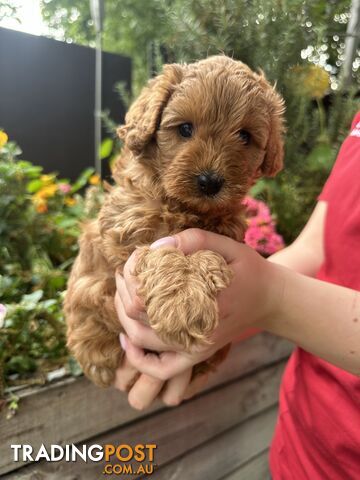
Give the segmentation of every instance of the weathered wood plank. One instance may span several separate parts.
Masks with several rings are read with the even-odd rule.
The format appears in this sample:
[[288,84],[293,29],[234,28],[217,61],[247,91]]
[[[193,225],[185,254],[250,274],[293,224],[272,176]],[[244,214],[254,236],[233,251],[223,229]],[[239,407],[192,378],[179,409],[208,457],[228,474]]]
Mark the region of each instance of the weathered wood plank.
[[268,462],[269,450],[267,449],[256,456],[252,458],[246,463],[242,466],[233,472],[222,479],[223,480],[269,480],[269,460]]
[[[22,467],[21,465],[13,462],[10,444],[31,444],[36,452],[41,445],[78,443],[112,429],[146,417],[151,413],[159,410],[163,407],[158,403],[145,412],[138,412],[129,407],[126,396],[112,389],[104,390],[95,387],[85,378],[74,379],[70,378],[44,388],[33,389],[18,393],[21,399],[19,413],[10,420],[6,420],[3,413],[0,417],[0,474]],[[218,372],[212,376],[205,390],[209,390],[221,384],[231,381],[259,368],[264,365],[268,365],[287,357],[291,349],[291,345],[287,342],[267,334],[261,334],[233,347],[231,354],[225,363],[220,366]]]
[[[277,408],[273,407],[249,419],[242,424],[235,427],[212,440],[201,445],[199,448],[193,449],[186,455],[159,470],[156,475],[156,480],[181,480],[191,478],[191,480],[218,480],[238,466],[244,465],[247,462],[255,455],[263,451],[269,444],[271,440],[276,420],[277,412]],[[254,475],[252,479],[260,480],[262,476]]]
[[274,336],[267,333],[263,333],[233,346],[228,359],[221,365],[220,365],[216,374],[211,376],[205,390],[218,385],[235,379],[241,377],[262,367],[279,361],[288,357],[291,353],[294,347],[292,343]]
[[[157,447],[155,460],[159,466],[164,465],[185,454],[237,424],[260,412],[273,406],[277,403],[279,385],[285,362],[264,368],[253,375],[237,380],[226,385],[212,390],[185,403],[174,409],[165,409],[141,420],[92,439],[88,444],[114,444],[125,443],[133,445],[140,443],[156,443]],[[86,463],[81,462],[73,464],[59,462],[42,464],[26,467],[16,473],[3,477],[9,480],[16,478],[20,480],[29,480],[35,478],[52,478],[56,480],[67,478],[71,473],[76,474],[76,480],[88,480],[101,478],[104,464]],[[152,478],[158,478],[159,470]],[[34,477],[36,471],[38,477]]]

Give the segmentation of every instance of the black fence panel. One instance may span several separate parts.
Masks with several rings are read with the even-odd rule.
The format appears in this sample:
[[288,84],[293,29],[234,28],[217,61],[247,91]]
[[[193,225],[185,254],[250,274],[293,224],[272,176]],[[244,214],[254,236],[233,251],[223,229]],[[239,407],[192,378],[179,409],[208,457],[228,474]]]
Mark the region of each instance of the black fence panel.
[[[11,139],[16,140],[23,150],[23,158],[43,166],[46,172],[57,171],[61,176],[73,179],[86,167],[94,165],[94,102],[95,80],[95,50],[88,48],[0,28],[0,127],[6,131]],[[103,53],[103,109],[109,109],[112,119],[119,123],[123,121],[125,110],[115,89],[116,83],[123,82],[130,90],[131,76],[131,60],[126,57],[108,53]]]

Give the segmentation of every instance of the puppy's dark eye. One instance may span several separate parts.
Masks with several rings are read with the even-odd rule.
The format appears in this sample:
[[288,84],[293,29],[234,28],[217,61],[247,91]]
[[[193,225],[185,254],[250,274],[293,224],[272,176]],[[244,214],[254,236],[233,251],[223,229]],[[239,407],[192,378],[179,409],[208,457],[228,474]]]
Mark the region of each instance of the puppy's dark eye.
[[251,138],[251,134],[247,131],[243,129],[241,129],[238,133],[240,140],[246,145],[248,145],[250,142]]
[[184,123],[180,125],[179,125],[178,129],[179,133],[182,137],[189,138],[192,136],[193,132],[193,125],[190,123]]

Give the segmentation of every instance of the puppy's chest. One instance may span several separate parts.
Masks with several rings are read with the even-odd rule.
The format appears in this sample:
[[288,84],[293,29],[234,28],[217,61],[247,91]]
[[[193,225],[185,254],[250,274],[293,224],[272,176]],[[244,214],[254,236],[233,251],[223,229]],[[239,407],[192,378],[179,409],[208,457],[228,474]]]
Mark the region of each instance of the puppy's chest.
[[117,199],[110,196],[101,211],[99,219],[100,231],[102,239],[103,252],[110,264],[121,267],[134,249],[139,246],[148,245],[162,237],[177,233],[188,228],[198,228],[224,235],[239,241],[243,241],[246,225],[242,207],[235,212],[219,213],[215,216],[207,214],[200,215],[168,206],[156,201],[151,201],[137,198],[133,198],[134,202],[130,202],[128,198],[117,195]]
[[164,209],[161,214],[159,220],[159,228],[157,233],[157,237],[160,238],[165,235],[173,234],[188,228],[198,228],[227,236],[238,241],[243,241],[244,235],[246,228],[246,221],[242,210],[235,212],[220,214],[216,216],[212,216],[208,214],[200,215],[180,211],[176,212]]
[[208,214],[201,215],[179,209],[170,208],[166,205],[161,204],[154,202],[139,203],[135,204],[128,208],[125,208],[121,219],[118,223],[122,232],[120,237],[122,245],[130,245],[137,246],[151,243],[156,240],[165,236],[177,233],[188,228],[198,228],[220,234],[234,239],[238,241],[243,241],[246,225],[245,216],[242,208],[234,212],[220,213],[215,216]]

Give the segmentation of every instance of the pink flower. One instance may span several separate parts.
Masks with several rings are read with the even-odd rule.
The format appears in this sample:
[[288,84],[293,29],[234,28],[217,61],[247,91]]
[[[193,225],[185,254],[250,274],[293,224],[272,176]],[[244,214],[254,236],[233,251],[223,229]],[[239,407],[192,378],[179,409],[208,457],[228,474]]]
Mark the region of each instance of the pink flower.
[[269,208],[264,202],[247,196],[244,201],[246,208],[248,228],[245,234],[245,243],[255,249],[261,254],[265,256],[269,256],[284,247],[284,242],[281,236],[276,231],[276,227]]
[[71,188],[72,187],[68,184],[64,183],[60,183],[59,185],[58,183],[58,190],[62,192],[64,194],[66,194],[70,192]]

